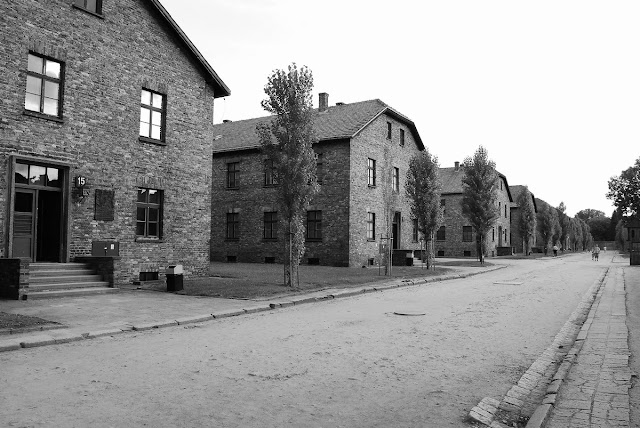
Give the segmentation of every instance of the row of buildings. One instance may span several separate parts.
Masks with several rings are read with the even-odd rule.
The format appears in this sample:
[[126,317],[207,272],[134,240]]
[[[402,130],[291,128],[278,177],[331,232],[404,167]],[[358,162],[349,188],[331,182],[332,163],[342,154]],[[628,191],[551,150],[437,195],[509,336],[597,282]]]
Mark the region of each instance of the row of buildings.
[[[254,129],[263,118],[213,124],[213,99],[230,95],[229,88],[157,0],[16,0],[0,3],[1,70],[0,95],[0,278],[18,267],[23,278],[30,263],[63,263],[81,260],[105,264],[111,285],[160,278],[168,265],[183,264],[186,276],[206,275],[210,261],[280,263],[284,240],[278,229],[279,214],[272,198],[275,184]],[[328,94],[322,93],[315,114],[315,128],[319,141],[315,146],[321,190],[308,208],[305,263],[341,266],[374,265],[381,243],[391,237],[394,250],[420,250],[421,244],[403,188],[410,157],[425,147],[413,121],[379,100],[329,105]],[[436,251],[439,256],[477,256],[473,232],[460,213],[462,169],[457,165],[442,169],[445,223],[437,234]],[[509,185],[505,176],[500,174],[499,205],[501,214],[491,236],[491,255],[523,248],[517,234],[515,194],[522,187]]]

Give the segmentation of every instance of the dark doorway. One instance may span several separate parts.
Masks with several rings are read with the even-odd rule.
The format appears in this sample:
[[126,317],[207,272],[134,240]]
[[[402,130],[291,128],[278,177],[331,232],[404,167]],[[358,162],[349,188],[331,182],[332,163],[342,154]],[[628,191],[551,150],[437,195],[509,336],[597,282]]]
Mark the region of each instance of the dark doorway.
[[501,247],[502,247],[502,238],[503,234],[502,230],[502,226],[499,226],[498,229],[498,246]]
[[394,249],[398,249],[401,247],[400,242],[401,213],[396,211],[393,218],[392,229],[393,244],[392,248]]
[[37,245],[36,252],[36,261],[60,262],[61,238],[61,213],[62,209],[61,192],[46,191],[40,190],[38,193],[38,213],[37,218],[36,241]]

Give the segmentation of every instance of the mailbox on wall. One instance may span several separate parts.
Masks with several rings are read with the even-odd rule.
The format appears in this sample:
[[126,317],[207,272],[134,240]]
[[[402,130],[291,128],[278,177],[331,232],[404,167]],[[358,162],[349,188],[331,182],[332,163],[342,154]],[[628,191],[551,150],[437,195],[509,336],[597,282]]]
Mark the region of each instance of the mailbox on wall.
[[92,256],[119,256],[119,242],[113,241],[92,241]]

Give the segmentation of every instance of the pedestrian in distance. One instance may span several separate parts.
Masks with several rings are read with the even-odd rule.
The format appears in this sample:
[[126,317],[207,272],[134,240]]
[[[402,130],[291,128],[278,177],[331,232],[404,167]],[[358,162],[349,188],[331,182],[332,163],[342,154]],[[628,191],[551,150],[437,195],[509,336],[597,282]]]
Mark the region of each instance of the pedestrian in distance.
[[557,245],[554,245],[553,248],[554,257],[557,257],[558,252],[558,248]]
[[591,251],[592,253],[592,260],[595,260],[595,247],[592,247]]
[[596,245],[594,250],[595,256],[595,260],[598,261],[599,259],[599,255],[600,249],[598,245]]

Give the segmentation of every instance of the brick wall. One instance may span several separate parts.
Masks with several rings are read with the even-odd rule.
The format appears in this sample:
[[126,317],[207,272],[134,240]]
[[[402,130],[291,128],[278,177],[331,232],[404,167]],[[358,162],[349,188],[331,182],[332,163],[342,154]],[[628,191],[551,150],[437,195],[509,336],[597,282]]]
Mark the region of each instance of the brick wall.
[[[382,115],[370,124],[352,140],[350,170],[350,220],[349,235],[351,244],[349,254],[350,266],[359,266],[366,265],[369,259],[379,257],[380,235],[389,236],[391,231],[391,224],[394,212],[401,212],[400,237],[399,249],[420,249],[420,243],[413,240],[413,223],[407,198],[404,189],[409,162],[412,156],[419,151],[413,135],[405,124],[387,115]],[[375,242],[367,239],[367,212],[376,213]],[[368,186],[367,162],[369,158],[376,159],[376,187]],[[392,192],[392,172],[394,167],[399,169],[399,192]],[[400,146],[400,129],[405,131],[405,146]],[[392,138],[387,140],[387,125],[390,121],[392,128]]]
[[[9,154],[30,155],[49,162],[64,161],[70,165],[70,176],[86,175],[88,195],[82,200],[77,198],[70,204],[68,250],[65,256],[72,260],[75,256],[90,255],[93,240],[115,240],[120,242],[120,261],[117,265],[116,282],[132,282],[142,270],[161,270],[168,264],[182,263],[188,276],[207,273],[209,255],[211,187],[211,123],[212,91],[199,67],[153,8],[146,2],[139,0],[112,0],[103,2],[104,20],[73,7],[73,0],[51,0],[44,2],[18,0],[0,3],[0,13],[8,24],[0,28],[2,62],[0,66],[0,94],[3,101],[0,105],[0,169],[7,171]],[[31,50],[65,62],[63,122],[43,119],[23,114],[26,80],[27,54]],[[142,242],[135,235],[136,194],[138,186],[164,190],[163,241]],[[165,93],[167,98],[166,146],[138,141],[140,92],[143,87]],[[113,221],[94,221],[94,189],[115,190],[115,217]],[[6,174],[0,174],[0,248],[7,248],[7,219],[8,183]],[[71,183],[65,183],[66,190],[71,192]]]

